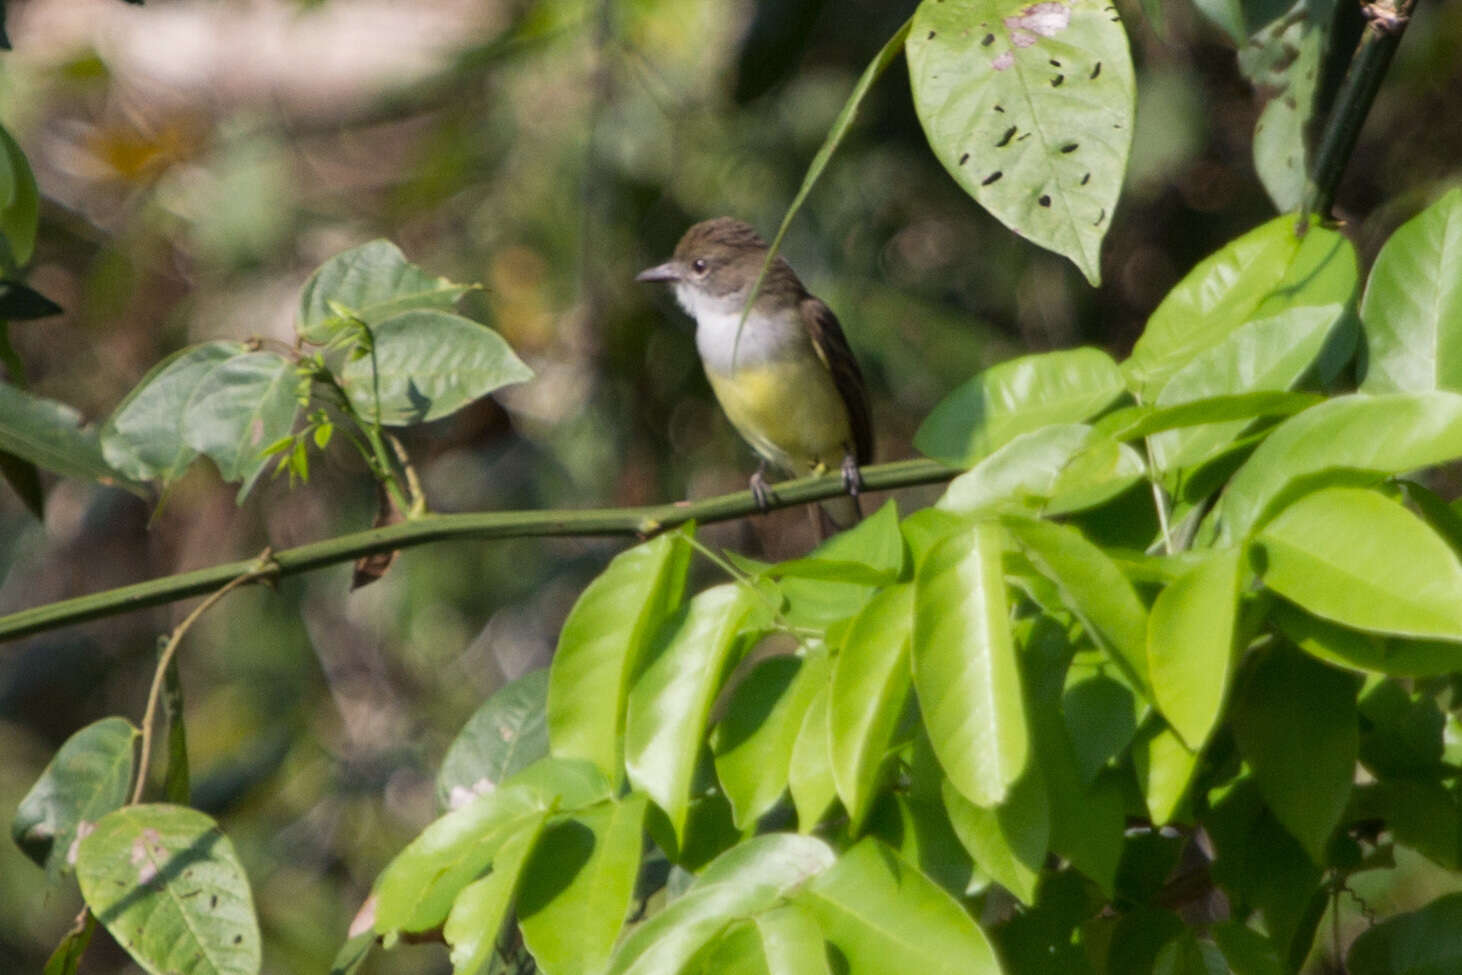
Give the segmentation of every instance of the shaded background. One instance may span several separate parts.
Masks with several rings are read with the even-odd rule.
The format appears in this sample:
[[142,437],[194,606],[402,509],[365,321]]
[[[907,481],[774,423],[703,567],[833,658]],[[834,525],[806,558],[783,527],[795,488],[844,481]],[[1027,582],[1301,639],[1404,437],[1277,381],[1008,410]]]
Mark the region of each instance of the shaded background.
[[[7,27],[16,50],[0,56],[0,118],[28,154],[45,197],[31,285],[65,307],[65,315],[10,328],[35,392],[66,401],[99,422],[155,362],[182,345],[223,337],[291,340],[296,293],[312,268],[341,249],[384,235],[430,272],[485,284],[462,307],[501,331],[538,377],[406,438],[436,511],[627,505],[740,490],[755,462],[711,401],[686,321],[667,293],[633,283],[634,272],[665,257],[689,222],[729,212],[772,232],[861,69],[915,5],[884,0],[517,0],[257,0],[243,1],[11,0]],[[620,544],[536,539],[409,550],[384,581],[349,595],[347,566],[232,597],[189,637],[182,655],[197,806],[221,818],[251,877],[271,972],[324,970],[379,868],[432,817],[432,777],[449,740],[486,695],[506,680],[546,663],[568,606]],[[839,312],[870,384],[880,459],[905,458],[917,423],[944,394],[979,368],[1021,352],[1091,343],[1123,355],[1166,290],[1200,257],[1273,214],[1249,156],[1261,98],[1239,75],[1232,46],[1185,3],[1171,3],[1155,32],[1132,4],[1121,5],[1138,69],[1139,112],[1128,183],[1104,251],[1102,288],[1090,289],[1071,265],[1009,234],[957,188],[924,146],[901,61],[881,81],[783,246],[804,280]],[[335,443],[303,487],[264,482],[242,508],[203,460],[158,511],[119,491],[50,480],[43,526],[7,492],[0,496],[0,612],[367,527],[375,499],[359,460]],[[1462,174],[1462,1],[1423,0],[1337,199],[1365,261],[1389,232]],[[158,635],[176,623],[190,603],[115,618],[0,646],[0,809],[7,819],[57,746],[83,724],[112,713],[139,719]],[[73,884],[48,889],[41,871],[0,843],[0,971],[37,971],[80,906]],[[786,513],[708,531],[709,541],[779,558],[809,547],[804,514]],[[1398,889],[1372,892],[1380,912],[1426,900],[1454,881],[1419,868]],[[376,959],[371,972],[447,970],[444,951],[407,947]],[[99,933],[84,970],[127,971],[126,958]],[[930,499],[928,490],[900,497],[905,511]]]

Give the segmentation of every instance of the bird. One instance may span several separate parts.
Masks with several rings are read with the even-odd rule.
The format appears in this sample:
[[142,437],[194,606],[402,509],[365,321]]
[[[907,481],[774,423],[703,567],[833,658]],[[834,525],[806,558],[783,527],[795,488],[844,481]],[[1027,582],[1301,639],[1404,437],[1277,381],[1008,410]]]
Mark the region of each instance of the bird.
[[766,260],[769,246],[750,224],[729,216],[694,223],[682,236],[670,260],[638,273],[636,281],[670,283],[680,306],[695,320],[697,349],[712,390],[731,424],[761,459],[749,485],[759,508],[767,510],[772,494],[765,477],[768,464],[794,477],[840,470],[847,496],[820,504],[828,524],[819,524],[820,534],[849,527],[861,518],[857,495],[863,486],[859,468],[873,461],[873,435],[864,379],[839,321],[827,304],[809,293],[788,263],[779,256],[773,261],[742,325],[743,309]]

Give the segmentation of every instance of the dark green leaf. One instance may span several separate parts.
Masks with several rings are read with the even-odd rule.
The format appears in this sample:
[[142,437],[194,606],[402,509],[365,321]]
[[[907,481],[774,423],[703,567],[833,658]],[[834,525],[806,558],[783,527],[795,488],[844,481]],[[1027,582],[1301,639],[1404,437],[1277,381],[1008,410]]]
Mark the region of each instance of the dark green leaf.
[[945,779],[943,797],[954,830],[980,869],[1029,906],[1034,903],[1036,887],[1046,859],[1050,834],[1050,812],[1045,780],[1038,765],[1032,764],[1010,789],[1005,802],[992,809],[982,809],[964,798]]
[[[0,228],[11,256],[18,266],[28,263],[33,253],[38,223],[39,195],[35,177],[21,149],[9,132],[0,127],[0,174]],[[3,36],[3,22],[0,22],[0,36]]]
[[30,320],[61,314],[63,309],[48,298],[18,281],[8,280],[0,280],[0,318],[9,321]]
[[548,754],[548,735],[545,712],[548,689],[548,671],[540,670],[530,672],[497,690],[470,718],[447,751],[437,776],[436,795],[439,808],[455,809],[496,788],[504,779]]
[[1361,933],[1351,946],[1346,959],[1349,971],[1354,975],[1448,975],[1462,969],[1462,893],[1450,893],[1437,898],[1418,910],[1393,916]]
[[91,912],[87,911],[78,925],[67,931],[49,958],[41,975],[77,975],[82,958],[96,928],[96,918]]
[[33,396],[9,384],[0,383],[0,449],[55,473],[90,482],[113,484],[135,491],[137,486],[119,477],[117,472],[103,458],[95,432],[81,429],[81,414],[66,404]]

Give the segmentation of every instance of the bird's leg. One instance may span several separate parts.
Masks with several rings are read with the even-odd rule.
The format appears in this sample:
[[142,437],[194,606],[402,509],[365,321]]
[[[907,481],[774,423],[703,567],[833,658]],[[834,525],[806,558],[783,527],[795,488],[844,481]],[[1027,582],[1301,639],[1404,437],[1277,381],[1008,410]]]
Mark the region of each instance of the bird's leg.
[[850,451],[845,453],[841,469],[843,487],[848,494],[855,498],[859,495],[863,487],[863,480],[857,462],[856,456]]
[[772,498],[772,492],[766,481],[765,475],[767,463],[763,458],[759,463],[755,472],[750,477],[749,486],[759,510],[763,515],[768,512]]

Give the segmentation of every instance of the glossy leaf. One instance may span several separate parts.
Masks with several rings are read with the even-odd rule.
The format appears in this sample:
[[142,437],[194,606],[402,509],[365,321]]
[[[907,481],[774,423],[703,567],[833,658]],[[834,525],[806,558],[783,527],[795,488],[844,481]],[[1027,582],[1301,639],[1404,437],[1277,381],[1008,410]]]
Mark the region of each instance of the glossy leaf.
[[1160,303],[1123,367],[1140,400],[1153,403],[1171,378],[1202,354],[1223,341],[1230,333],[1247,322],[1279,314],[1291,308],[1349,303],[1356,287],[1357,273],[1354,249],[1338,232],[1314,225],[1301,237],[1296,237],[1294,216],[1280,216],[1233,241],[1197,265]]
[[502,785],[517,790],[525,789],[533,794],[543,806],[562,812],[585,808],[609,798],[613,791],[608,781],[596,766],[586,760],[565,758],[550,755],[531,764],[511,775]]
[[[1242,324],[1211,348],[1199,354],[1171,378],[1157,398],[1158,407],[1170,407],[1223,395],[1286,390],[1306,374],[1340,321],[1345,308],[1338,304],[1293,307],[1280,314]],[[1150,442],[1155,464],[1162,469],[1195,465],[1238,436],[1248,424],[1247,418],[1224,423],[1213,423],[1176,430],[1154,436]]]
[[984,809],[971,803],[955,790],[947,778],[943,784],[943,798],[953,829],[980,869],[1026,904],[1033,905],[1038,881],[1047,856],[1050,833],[1050,813],[1045,781],[1038,765],[1032,764],[1010,790],[1005,802],[992,809]]
[[709,975],[830,975],[825,943],[816,920],[805,908],[790,904],[773,908],[743,921],[732,923],[725,932],[686,972]]
[[376,325],[393,316],[412,309],[449,309],[469,287],[427,274],[409,261],[396,245],[384,239],[377,239],[336,255],[315,271],[302,289],[297,327],[301,335],[311,342],[324,343],[343,325],[330,305],[334,303],[369,325]]
[[737,827],[748,830],[786,791],[794,744],[803,725],[811,701],[827,684],[827,656],[824,650],[813,657],[772,656],[760,662],[734,689],[725,716],[710,737],[717,775],[733,808]]
[[634,794],[623,801],[607,801],[582,810],[545,832],[519,891],[518,916],[523,937],[539,968],[548,975],[576,975],[600,971],[608,960],[631,907],[641,860],[646,797]]
[[1255,781],[1276,818],[1297,839],[1316,863],[1325,863],[1325,847],[1344,810],[1351,791],[1358,749],[1355,680],[1292,650],[1278,648],[1263,655],[1239,689],[1230,711],[1236,743],[1253,771]]
[[1025,518],[1008,518],[1005,522],[1024,555],[1039,572],[1056,584],[1063,602],[1075,613],[1123,672],[1128,681],[1143,695],[1149,694],[1146,656],[1147,613],[1130,583],[1110,557],[1071,526]]
[[1057,513],[1098,505],[1126,489],[1143,475],[1145,468],[1139,456],[1131,449],[1083,424],[1057,424],[1018,436],[953,480],[938,503],[938,509],[960,514],[977,514],[1014,503]]
[[230,841],[207,815],[184,807],[155,804],[130,806],[107,813],[79,843],[76,871],[83,896],[90,910],[142,968],[155,975],[183,970],[201,975],[256,975],[261,965],[260,934],[247,878]]
[[494,861],[502,845],[528,825],[541,820],[548,808],[539,795],[528,787],[505,786],[435,820],[392,860],[375,881],[375,931],[389,938],[400,932],[415,932],[429,929],[443,922],[461,890],[479,877]]
[[927,0],[917,9],[906,46],[914,103],[934,153],[960,186],[1016,233],[1072,260],[1093,285],[1100,283],[1100,245],[1111,221],[1125,173],[1135,112],[1135,84],[1126,35],[1110,8],[1093,0],[1060,0],[1029,5],[1009,0]]
[[354,409],[370,423],[378,419],[384,426],[409,426],[443,418],[498,388],[532,379],[533,373],[496,332],[472,320],[438,309],[404,311],[373,326],[369,353],[349,358],[339,377]]
[[808,833],[818,825],[837,796],[829,738],[829,689],[825,679],[812,697],[795,740],[788,770],[788,786],[798,817],[799,832]]
[[878,593],[854,620],[833,663],[828,709],[831,768],[837,792],[855,828],[862,822],[871,803],[892,737],[905,708],[911,683],[910,660],[914,587],[908,584],[891,587]]
[[988,807],[1000,804],[1027,764],[1028,738],[1001,560],[1006,536],[997,524],[981,523],[934,546],[919,567],[916,584],[912,660],[913,678],[924,723],[941,766],[959,792],[976,805]]
[[1286,603],[1281,603],[1272,608],[1271,618],[1285,636],[1306,652],[1321,660],[1356,671],[1406,677],[1442,675],[1462,669],[1462,644],[1452,641],[1413,640],[1363,632],[1337,625],[1310,615]]
[[925,975],[995,975],[1001,969],[985,934],[951,895],[877,840],[865,839],[841,856],[833,866],[817,876],[795,896],[794,902],[808,909],[847,964],[847,975],[882,975],[894,960],[900,970],[921,972]]
[[169,481],[181,475],[198,453],[183,440],[183,426],[188,404],[209,373],[223,361],[245,354],[248,348],[241,342],[221,340],[187,347],[172,354],[152,368],[124,398],[100,430],[100,445],[106,461],[122,473],[137,480],[160,478]]
[[739,628],[752,609],[752,600],[741,586],[727,584],[707,590],[694,597],[679,617],[670,622],[663,649],[651,660],[629,693],[625,731],[625,758],[630,783],[647,794],[665,812],[679,839],[683,839],[692,778],[708,724],[711,706],[720,688],[722,673],[737,642]]
[[494,790],[504,779],[549,754],[545,712],[548,684],[548,671],[533,671],[498,689],[471,717],[449,747],[437,775],[436,796],[439,809],[455,809]]
[[1147,644],[1148,664],[1154,702],[1191,750],[1200,750],[1220,716],[1234,660],[1234,636],[1238,605],[1240,549],[1228,549],[1209,552],[1201,562],[1164,588],[1153,603],[1148,621]]
[[1367,346],[1366,371],[1360,389],[1373,393],[1443,389],[1462,392],[1462,190],[1454,189],[1394,232],[1377,255],[1360,309]]
[[670,532],[621,553],[583,591],[563,625],[549,673],[547,724],[553,754],[565,757],[581,757],[592,761],[616,784],[622,776],[625,709],[631,681],[637,673],[663,620],[682,602],[690,551],[682,531]]
[[139,731],[131,722],[118,716],[99,720],[74,733],[63,743],[17,808],[11,826],[13,840],[29,857],[53,875],[70,870],[77,853],[73,847],[82,824],[89,826],[127,801],[134,769],[134,750]]
[[864,518],[854,527],[835,533],[806,557],[778,563],[770,568],[771,573],[782,578],[792,577],[830,581],[855,582],[870,585],[883,585],[896,581],[904,571],[906,559],[905,545],[899,529],[898,508],[891,499],[874,513]]
[[1213,516],[1220,545],[1242,539],[1281,503],[1292,498],[1292,492],[1314,476],[1334,469],[1375,478],[1415,470],[1462,457],[1462,396],[1446,392],[1339,396],[1292,417],[1275,428],[1232,478]]
[[1151,820],[1158,825],[1165,825],[1176,817],[1188,792],[1198,765],[1198,751],[1188,747],[1177,733],[1163,721],[1153,719],[1140,731],[1132,746],[1132,762]]
[[73,408],[60,402],[31,395],[8,383],[0,382],[0,450],[57,474],[89,482],[111,483],[134,490],[136,486],[122,478],[103,458],[95,432],[82,428],[80,414]]
[[542,834],[545,816],[540,815],[525,823],[503,843],[493,860],[491,872],[466,885],[455,899],[443,925],[443,938],[450,947],[454,972],[469,973],[488,971],[496,952],[500,933],[518,888],[523,881],[523,868]]
[[1346,958],[1347,970],[1355,975],[1441,975],[1459,970],[1462,965],[1462,893],[1450,893],[1438,897],[1417,910],[1393,916],[1362,932],[1352,944]]
[[243,481],[237,496],[241,502],[270,461],[266,449],[289,434],[299,411],[298,392],[300,381],[293,362],[273,351],[254,351],[224,359],[199,379],[183,410],[181,437],[186,446],[213,459],[224,481]]
[[1462,565],[1453,549],[1424,522],[1401,505],[1370,489],[1335,487],[1313,492],[1281,511],[1255,538],[1262,549],[1262,578],[1265,585],[1318,616],[1350,627],[1395,635],[1462,640]]
[[952,466],[968,468],[1018,436],[1055,424],[1076,424],[1093,417],[1125,392],[1125,381],[1119,366],[1105,353],[1095,348],[1082,348],[1029,355],[1005,361],[983,371],[947,395],[924,420],[915,436],[914,446],[925,455]]
[[1099,432],[1120,440],[1129,440],[1178,429],[1236,420],[1251,420],[1263,417],[1283,417],[1292,415],[1324,401],[1324,397],[1311,393],[1265,391],[1230,395],[1219,395],[1192,400],[1161,408],[1148,404],[1132,406],[1111,412],[1093,424]]

